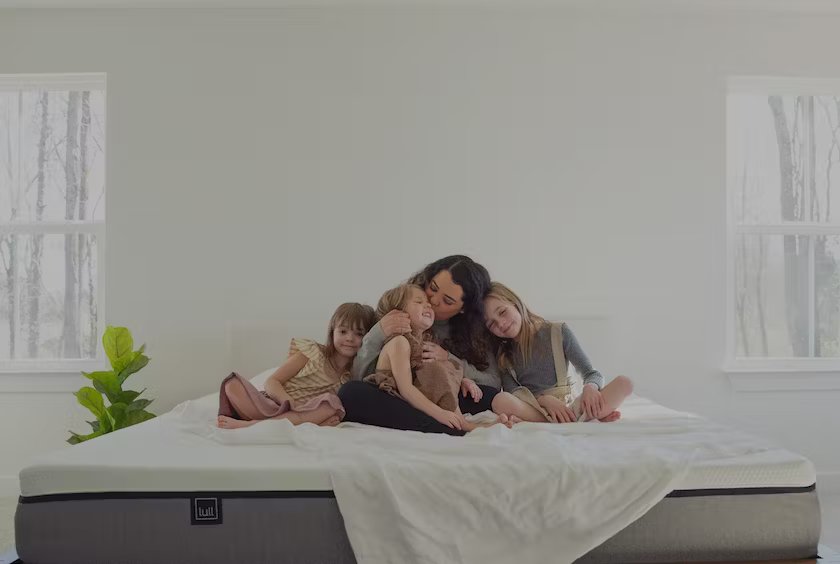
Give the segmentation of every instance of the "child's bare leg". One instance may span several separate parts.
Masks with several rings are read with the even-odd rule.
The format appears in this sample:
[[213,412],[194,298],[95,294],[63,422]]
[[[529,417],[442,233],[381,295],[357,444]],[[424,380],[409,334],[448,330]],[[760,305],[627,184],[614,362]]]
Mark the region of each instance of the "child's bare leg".
[[327,403],[323,403],[317,408],[311,411],[297,412],[289,412],[280,417],[286,417],[295,425],[307,422],[320,425],[336,415],[336,409]]
[[494,398],[491,405],[493,412],[506,415],[509,418],[516,418],[520,421],[542,422],[546,422],[546,419],[541,412],[532,406],[507,392],[500,392]]
[[262,419],[263,415],[260,412],[253,404],[243,384],[237,379],[232,379],[225,383],[225,392],[231,404],[238,414],[244,419],[249,421],[252,420]]
[[601,390],[603,396],[605,401],[605,405],[604,409],[599,415],[604,418],[616,411],[623,402],[633,391],[633,383],[627,376],[620,375],[615,378]]
[[324,421],[324,422],[320,423],[320,426],[325,426],[332,427],[337,426],[341,421],[341,417],[337,414],[336,414]]
[[[340,420],[337,415],[337,411],[331,406],[325,403],[320,406],[315,410],[303,412],[296,412],[292,411],[270,418],[274,420],[287,419],[294,425],[307,422],[314,423],[320,425],[324,424],[334,418],[339,420],[331,425],[336,425]],[[257,420],[243,421],[220,415],[218,418],[218,426],[222,428],[226,428],[230,429],[248,427],[258,422]]]
[[220,428],[231,429],[242,428],[250,426],[258,422],[256,420],[246,421],[236,419],[223,415],[219,415],[217,419],[217,426]]
[[[621,375],[615,378],[601,390],[605,403],[604,408],[598,415],[599,420],[603,422],[610,422],[620,419],[620,413],[616,410],[633,391],[633,383],[628,377]],[[579,398],[576,402],[576,411],[580,413]],[[586,420],[585,416],[582,420]]]
[[599,421],[607,423],[616,421],[621,418],[621,412],[617,410],[612,412],[606,416],[599,419]]

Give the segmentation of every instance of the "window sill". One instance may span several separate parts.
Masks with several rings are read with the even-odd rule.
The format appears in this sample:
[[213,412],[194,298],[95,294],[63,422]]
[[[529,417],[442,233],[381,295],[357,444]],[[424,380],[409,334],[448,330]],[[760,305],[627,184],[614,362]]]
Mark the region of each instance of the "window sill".
[[75,363],[74,366],[20,366],[0,368],[0,393],[59,393],[74,392],[84,385],[90,385],[90,381],[81,375],[82,371],[89,372],[108,369],[105,363],[93,361]]
[[834,369],[824,368],[820,369],[808,368],[740,368],[726,367],[722,370],[728,377],[734,391],[741,392],[805,391],[811,391],[840,390],[840,369]]

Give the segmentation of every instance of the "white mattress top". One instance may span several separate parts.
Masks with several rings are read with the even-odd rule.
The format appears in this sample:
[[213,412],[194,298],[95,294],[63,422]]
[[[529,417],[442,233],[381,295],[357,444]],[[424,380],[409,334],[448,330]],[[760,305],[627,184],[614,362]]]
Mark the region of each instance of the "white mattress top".
[[[332,487],[329,469],[316,452],[304,450],[291,444],[223,444],[179,427],[177,409],[150,421],[39,457],[20,473],[21,495],[26,496],[58,494],[114,492],[265,491],[330,491]],[[808,459],[755,438],[755,450],[747,455],[725,456],[727,441],[744,445],[744,434],[731,432],[709,422],[709,428],[720,436],[721,458],[694,464],[677,489],[711,489],[761,487],[805,487],[816,483],[815,470]],[[668,420],[693,416],[671,410],[644,398],[633,396],[622,406],[623,421],[654,421],[668,425]],[[217,398],[213,395],[188,403],[204,417],[208,428],[214,422]],[[231,430],[223,433],[236,433],[241,431]]]

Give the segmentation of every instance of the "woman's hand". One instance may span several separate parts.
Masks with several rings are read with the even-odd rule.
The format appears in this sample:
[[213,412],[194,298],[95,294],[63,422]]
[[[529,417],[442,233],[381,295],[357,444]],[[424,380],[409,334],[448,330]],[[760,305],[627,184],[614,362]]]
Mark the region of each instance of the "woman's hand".
[[592,384],[586,384],[583,388],[583,392],[581,398],[581,408],[588,418],[594,420],[599,419],[605,415],[606,404],[602,393],[598,390],[596,386]]
[[423,362],[446,361],[449,357],[449,352],[438,345],[429,341],[423,342],[423,349],[422,358]]
[[448,411],[441,408],[433,417],[439,422],[451,428],[462,430],[467,425],[463,415],[459,413]]
[[386,338],[411,332],[410,319],[408,314],[399,310],[392,310],[382,317],[379,322],[381,328],[385,337]]
[[467,397],[468,393],[476,403],[483,397],[483,392],[479,386],[472,380],[468,378],[463,378],[460,387],[463,397]]
[[561,423],[571,423],[577,420],[573,410],[566,406],[563,401],[553,396],[548,395],[544,395],[537,398],[538,403],[546,410],[552,422]]

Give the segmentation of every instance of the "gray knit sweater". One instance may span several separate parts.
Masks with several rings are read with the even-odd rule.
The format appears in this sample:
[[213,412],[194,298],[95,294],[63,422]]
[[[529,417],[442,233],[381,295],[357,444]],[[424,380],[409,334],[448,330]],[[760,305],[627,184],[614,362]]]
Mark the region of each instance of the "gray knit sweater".
[[[518,349],[513,350],[512,366],[521,385],[527,388],[536,395],[557,385],[557,378],[551,341],[551,326],[547,324],[536,331],[532,345],[531,357],[527,365]],[[570,361],[578,374],[582,377],[584,384],[593,383],[600,389],[604,386],[604,378],[599,371],[595,370],[568,325],[562,324],[563,349],[567,367]],[[510,391],[518,386],[510,374],[504,371],[502,378],[503,390]]]

